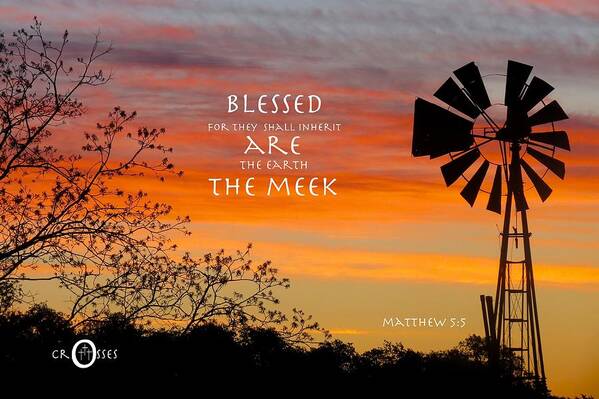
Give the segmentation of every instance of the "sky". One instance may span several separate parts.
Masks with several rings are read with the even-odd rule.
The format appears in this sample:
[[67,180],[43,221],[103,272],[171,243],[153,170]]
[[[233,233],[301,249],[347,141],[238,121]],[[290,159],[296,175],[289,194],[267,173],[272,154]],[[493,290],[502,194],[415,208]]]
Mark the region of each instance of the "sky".
[[[393,339],[420,350],[448,348],[471,333],[483,334],[478,295],[494,293],[498,262],[500,217],[485,210],[481,200],[471,209],[459,195],[462,183],[446,188],[439,170],[444,159],[413,158],[410,153],[413,104],[417,96],[433,101],[432,94],[454,70],[474,60],[484,74],[504,74],[508,58],[536,66],[533,73],[557,87],[550,97],[558,100],[571,118],[558,126],[568,131],[573,151],[557,154],[567,167],[565,181],[547,175],[554,194],[543,204],[531,193],[529,214],[545,362],[550,386],[557,394],[599,393],[599,254],[599,178],[599,5],[592,1],[434,1],[182,1],[138,0],[26,1],[0,1],[0,28],[7,33],[30,24],[35,14],[48,33],[57,36],[69,29],[73,54],[87,50],[96,32],[115,49],[100,62],[114,77],[108,85],[79,93],[88,109],[86,116],[73,122],[56,139],[76,152],[71,135],[92,127],[115,105],[138,111],[140,123],[169,130],[164,141],[175,148],[172,158],[185,176],[163,184],[153,181],[131,181],[132,187],[143,185],[152,197],[173,204],[176,214],[190,214],[192,237],[175,237],[185,249],[199,255],[220,248],[233,250],[253,241],[256,259],[271,259],[283,274],[292,278],[292,288],[281,294],[283,307],[302,307],[340,338],[354,343],[360,351]],[[296,122],[341,122],[342,132],[302,134],[300,158],[309,161],[309,171],[273,172],[272,176],[327,176],[335,179],[336,197],[214,197],[211,193],[210,177],[245,177],[239,167],[247,141],[244,134],[208,132],[208,122]],[[247,94],[254,99],[262,93],[319,94],[323,109],[314,116],[227,114],[227,95]],[[464,329],[407,329],[382,327],[382,318],[392,316],[467,317]],[[501,76],[488,76],[489,92],[496,99],[502,91]],[[269,174],[256,174],[262,182]],[[262,142],[266,134],[255,134]],[[286,146],[288,133],[281,135]]]

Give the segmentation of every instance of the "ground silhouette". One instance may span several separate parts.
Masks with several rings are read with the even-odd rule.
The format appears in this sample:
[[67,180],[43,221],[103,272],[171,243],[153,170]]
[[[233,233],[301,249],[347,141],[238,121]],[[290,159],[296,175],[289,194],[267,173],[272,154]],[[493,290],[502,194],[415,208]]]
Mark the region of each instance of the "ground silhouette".
[[[164,330],[138,325],[116,313],[96,324],[87,324],[84,329],[74,329],[63,315],[45,306],[37,305],[25,312],[8,311],[0,315],[0,371],[4,381],[68,382],[68,386],[95,386],[101,381],[112,386],[134,386],[141,390],[168,387],[175,390],[191,386],[216,388],[223,392],[263,393],[267,396],[281,392],[307,393],[317,397],[325,394],[373,397],[377,395],[411,398],[552,398],[551,394],[515,378],[511,363],[505,362],[495,371],[487,366],[483,338],[470,336],[451,350],[423,353],[406,348],[400,344],[389,343],[360,354],[350,344],[337,340],[331,340],[308,347],[295,346],[274,329],[245,327],[234,329],[214,323],[207,323],[188,330]],[[77,369],[69,359],[53,359],[53,351],[64,347],[69,355],[74,343],[81,338],[91,339],[99,350],[116,349],[116,359],[99,358],[89,369]]]

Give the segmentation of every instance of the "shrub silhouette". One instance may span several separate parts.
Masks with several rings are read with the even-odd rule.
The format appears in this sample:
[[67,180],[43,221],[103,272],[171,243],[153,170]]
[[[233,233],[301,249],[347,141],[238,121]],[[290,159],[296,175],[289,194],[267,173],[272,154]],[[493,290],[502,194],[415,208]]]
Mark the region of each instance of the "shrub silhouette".
[[[236,330],[223,325],[208,323],[186,330],[163,330],[135,324],[121,314],[115,314],[95,323],[89,323],[82,329],[75,330],[63,315],[45,306],[38,305],[25,312],[11,311],[0,315],[0,371],[6,380],[15,382],[33,376],[38,382],[68,380],[73,384],[95,384],[99,381],[106,381],[115,386],[135,382],[146,387],[181,387],[190,384],[208,384],[212,387],[222,387],[223,392],[259,393],[269,389],[293,389],[294,393],[307,392],[322,394],[327,393],[371,396],[392,393],[396,397],[419,398],[548,398],[552,396],[519,379],[508,369],[491,371],[487,366],[482,337],[470,336],[452,350],[423,353],[409,349],[400,344],[390,342],[361,354],[350,344],[337,340],[328,341],[311,348],[292,345],[277,331],[271,328],[242,327]],[[52,359],[52,350],[64,348],[69,355],[73,343],[82,338],[92,339],[98,349],[117,349],[117,359],[98,359],[90,369],[77,369],[69,359]]]

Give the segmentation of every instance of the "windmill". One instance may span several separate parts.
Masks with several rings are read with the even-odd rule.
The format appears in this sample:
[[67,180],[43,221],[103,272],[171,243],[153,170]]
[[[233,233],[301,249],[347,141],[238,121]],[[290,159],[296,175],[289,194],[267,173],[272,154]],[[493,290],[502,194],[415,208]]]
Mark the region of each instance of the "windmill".
[[[498,354],[501,346],[511,351],[519,362],[519,371],[521,376],[545,383],[545,375],[541,337],[530,244],[526,193],[534,188],[541,200],[545,201],[553,191],[545,180],[549,171],[563,180],[565,176],[565,164],[556,158],[557,149],[570,150],[567,132],[555,129],[555,122],[569,118],[556,101],[543,101],[554,87],[536,76],[530,78],[533,66],[509,60],[506,75],[485,75],[505,77],[505,89],[503,98],[492,104],[479,69],[473,61],[453,72],[457,81],[451,77],[433,94],[448,106],[442,107],[421,98],[415,100],[412,152],[413,156],[449,157],[449,161],[440,168],[447,187],[463,177],[466,182],[459,194],[473,207],[480,191],[488,193],[486,208],[499,214],[503,211],[503,223],[498,277],[495,297],[481,295],[484,328],[489,346],[490,359]],[[499,107],[504,112],[504,121],[496,124],[497,119],[490,111]]]

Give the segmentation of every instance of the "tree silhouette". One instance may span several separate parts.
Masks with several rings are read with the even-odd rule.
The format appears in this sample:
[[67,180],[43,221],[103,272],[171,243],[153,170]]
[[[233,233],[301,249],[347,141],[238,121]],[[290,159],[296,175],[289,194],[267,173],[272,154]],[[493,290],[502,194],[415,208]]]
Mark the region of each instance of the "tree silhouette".
[[[9,311],[0,318],[0,375],[14,384],[19,378],[51,383],[69,376],[69,387],[88,387],[101,381],[111,386],[132,387],[137,391],[167,387],[175,390],[192,385],[201,391],[208,386],[228,393],[263,394],[292,388],[295,394],[310,394],[318,397],[328,393],[353,397],[359,394],[369,397],[380,394],[408,398],[557,398],[520,378],[513,368],[503,362],[498,365],[499,369],[490,369],[487,363],[483,338],[471,335],[452,349],[425,353],[406,348],[399,343],[388,343],[360,354],[349,344],[337,340],[324,342],[312,347],[299,346],[289,342],[281,333],[271,328],[244,326],[240,328],[210,322],[194,326],[187,330],[166,330],[137,324],[119,314],[112,314],[101,322],[91,322],[76,330],[65,316],[44,306],[36,306],[25,312]],[[90,339],[101,349],[117,349],[118,358],[97,360],[90,369],[77,370],[68,359],[60,360],[49,356],[50,350],[58,348],[70,348],[75,341],[84,337]]]
[[[58,45],[45,38],[38,20],[28,30],[22,29],[13,34],[13,40],[7,43],[3,35],[0,39],[0,73],[2,80],[0,91],[1,134],[0,141],[0,281],[54,280],[76,296],[71,313],[71,318],[84,314],[99,292],[107,296],[133,275],[154,272],[171,247],[166,233],[182,229],[188,218],[179,218],[172,224],[161,220],[172,211],[168,204],[150,202],[143,191],[127,192],[113,183],[118,178],[141,175],[150,172],[164,178],[164,173],[174,173],[174,167],[165,155],[172,150],[157,142],[166,130],[141,127],[133,133],[124,131],[136,114],[128,113],[117,107],[110,112],[107,122],[97,124],[98,133],[84,133],[84,143],[80,154],[67,154],[55,146],[52,140],[53,128],[84,113],[84,106],[75,96],[81,87],[104,85],[111,78],[93,67],[97,60],[111,50],[110,46],[100,50],[102,44],[97,36],[87,56],[77,58],[74,62],[65,58],[69,41],[66,30]],[[30,275],[31,270],[40,265],[50,267],[53,273],[42,277]],[[115,160],[116,146],[130,149],[130,154]],[[158,161],[150,162],[142,158],[150,152],[160,154]]]
[[195,259],[189,253],[179,254],[172,233],[190,234],[185,227],[190,217],[171,217],[172,208],[169,204],[151,201],[143,190],[129,189],[133,177],[151,175],[164,182],[166,176],[182,176],[168,158],[173,149],[160,143],[166,129],[142,127],[131,129],[137,114],[116,107],[111,110],[106,121],[98,123],[94,133],[83,132],[81,152],[72,155],[54,143],[55,129],[84,114],[86,108],[76,96],[82,87],[96,87],[109,83],[111,76],[94,67],[99,59],[111,52],[111,46],[103,43],[97,35],[86,56],[68,59],[69,34],[66,30],[57,44],[44,37],[41,23],[36,19],[31,27],[15,32],[10,40],[0,35],[0,311],[5,312],[24,295],[19,284],[27,281],[58,285],[69,298],[71,306],[65,317],[76,328],[99,322],[105,322],[116,313],[126,322],[158,322],[187,330],[217,319],[235,327],[277,325],[287,340],[299,343],[311,341],[310,331],[322,329],[301,311],[296,310],[288,317],[276,307],[278,303],[274,290],[289,287],[289,280],[278,277],[278,271],[267,262],[255,266],[249,258],[249,247],[233,256],[226,256],[223,251]]

